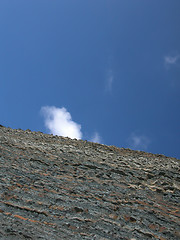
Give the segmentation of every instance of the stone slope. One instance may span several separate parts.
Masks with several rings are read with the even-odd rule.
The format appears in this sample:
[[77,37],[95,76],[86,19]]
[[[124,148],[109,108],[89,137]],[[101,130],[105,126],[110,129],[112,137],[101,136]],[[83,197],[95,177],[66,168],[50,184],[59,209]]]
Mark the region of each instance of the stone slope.
[[70,239],[99,239],[103,240],[110,239],[122,240],[139,239],[158,239],[162,240],[171,239],[179,239],[180,235],[179,215],[180,177],[179,173],[180,161],[174,158],[137,151],[98,144],[84,141],[49,135],[38,132],[15,130],[0,126],[0,180],[0,239],[49,239],[53,240]]

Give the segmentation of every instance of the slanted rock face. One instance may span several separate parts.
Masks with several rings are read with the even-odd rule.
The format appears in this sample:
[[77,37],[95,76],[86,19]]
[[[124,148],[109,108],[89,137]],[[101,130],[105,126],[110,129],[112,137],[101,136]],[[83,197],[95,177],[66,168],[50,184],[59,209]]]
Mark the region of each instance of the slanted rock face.
[[10,129],[0,126],[0,161],[1,167],[0,176],[1,180],[0,184],[0,239],[78,239],[112,239],[134,240],[157,239],[180,239],[179,212],[179,200],[180,180],[179,171],[180,161],[176,159],[128,149],[121,149],[111,146],[107,146],[84,141],[49,135],[37,132]]

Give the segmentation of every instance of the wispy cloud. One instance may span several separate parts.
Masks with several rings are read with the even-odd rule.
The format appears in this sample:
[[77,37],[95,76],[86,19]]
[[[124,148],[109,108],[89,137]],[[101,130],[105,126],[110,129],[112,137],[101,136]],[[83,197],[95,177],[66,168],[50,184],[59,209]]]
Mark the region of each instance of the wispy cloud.
[[148,147],[150,143],[150,139],[147,136],[143,135],[139,135],[135,133],[132,133],[128,139],[129,147],[135,150],[147,150]]
[[90,140],[92,142],[98,143],[102,143],[102,139],[99,134],[98,132],[95,132],[93,136]]
[[45,106],[41,108],[41,112],[44,117],[45,123],[46,128],[49,129],[49,132],[55,135],[59,135],[61,136],[73,138],[80,139],[82,138],[81,125],[73,121],[70,113],[64,107],[60,108],[58,108],[54,106]]
[[165,64],[169,66],[172,65],[177,64],[177,63],[180,59],[180,55],[178,54],[174,55],[169,55],[164,57]]
[[106,81],[106,92],[112,92],[112,87],[114,79],[113,71],[111,70],[109,70],[108,75]]

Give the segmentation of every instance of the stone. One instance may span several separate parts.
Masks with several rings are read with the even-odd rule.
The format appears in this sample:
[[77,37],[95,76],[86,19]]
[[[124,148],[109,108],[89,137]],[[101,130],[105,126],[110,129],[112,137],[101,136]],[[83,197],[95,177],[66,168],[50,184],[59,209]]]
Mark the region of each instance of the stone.
[[179,239],[180,225],[180,205],[179,201],[180,193],[179,173],[180,167],[180,160],[170,157],[143,152],[103,145],[90,142],[45,134],[28,130],[6,128],[0,125],[0,210],[0,239],[49,239],[53,240],[74,239],[108,239],[112,240],[167,239]]

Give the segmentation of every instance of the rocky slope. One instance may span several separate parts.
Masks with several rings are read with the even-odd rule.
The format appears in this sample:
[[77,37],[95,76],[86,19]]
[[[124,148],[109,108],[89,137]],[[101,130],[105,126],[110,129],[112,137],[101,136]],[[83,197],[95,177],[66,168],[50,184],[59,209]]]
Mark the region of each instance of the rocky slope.
[[180,238],[179,212],[180,180],[179,170],[180,166],[180,161],[176,159],[128,149],[124,149],[78,140],[49,135],[38,132],[15,130],[1,126],[0,131],[0,216],[0,239],[49,239],[53,240],[70,239],[84,239],[119,240],[158,239],[163,240]]

